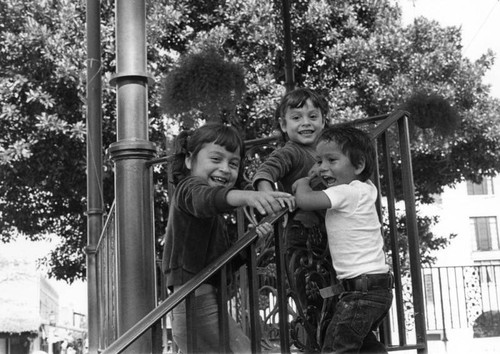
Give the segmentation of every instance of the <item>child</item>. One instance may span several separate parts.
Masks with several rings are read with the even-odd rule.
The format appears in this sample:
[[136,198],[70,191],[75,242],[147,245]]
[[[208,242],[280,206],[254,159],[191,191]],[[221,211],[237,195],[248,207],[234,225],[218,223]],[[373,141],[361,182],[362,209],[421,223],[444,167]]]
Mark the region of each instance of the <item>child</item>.
[[[242,171],[243,143],[235,128],[219,124],[212,123],[205,125],[193,132],[182,132],[177,138],[177,149],[173,166],[175,190],[171,197],[162,268],[166,277],[167,287],[173,292],[229,249],[230,243],[222,214],[241,206],[252,206],[262,214],[274,213],[286,206],[293,210],[293,198],[289,193],[279,192],[270,193],[238,190],[233,188]],[[196,289],[195,327],[198,347],[205,353],[219,353],[219,344],[218,308],[216,296],[217,279],[211,279]],[[182,353],[187,353],[187,336],[185,303],[181,302],[172,312],[173,338]],[[229,327],[230,349],[235,353],[249,353],[251,348],[249,339],[230,316]],[[271,230],[270,224],[256,229],[259,236]]]
[[383,344],[378,341],[372,331],[376,329],[387,313],[391,305],[393,280],[386,261],[378,216],[375,205],[378,190],[369,179],[375,167],[375,151],[369,136],[360,130],[352,127],[331,127],[325,129],[319,137],[317,145],[318,159],[316,171],[328,187],[322,191],[313,191],[309,185],[309,177],[298,180],[293,186],[298,207],[307,210],[326,209],[326,225],[329,246],[334,267],[341,286],[339,299],[332,320],[328,326],[322,351],[340,353],[356,353],[360,350],[372,353],[387,352]]
[[272,191],[276,182],[280,182],[285,192],[291,192],[293,183],[299,178],[307,176],[316,159],[315,144],[316,138],[324,128],[329,110],[328,104],[322,96],[307,88],[299,88],[287,93],[282,99],[277,109],[276,114],[279,126],[286,142],[283,147],[274,151],[258,168],[252,182],[254,188],[260,191]]
[[[308,175],[316,160],[315,144],[318,136],[325,126],[329,110],[328,104],[324,97],[307,88],[298,88],[287,93],[282,99],[277,109],[276,114],[280,128],[286,142],[284,146],[274,151],[259,167],[253,177],[253,188],[262,191],[273,191],[277,182],[281,184],[284,191],[291,193],[293,183],[298,179]],[[311,233],[315,233],[314,240],[322,239],[321,232],[317,229],[324,224],[321,213],[302,212],[298,209],[292,216],[292,221],[288,224],[286,235],[287,249],[305,246]],[[317,184],[315,179],[312,184]],[[298,231],[292,233],[292,229]]]
[[[260,191],[273,191],[276,183],[280,183],[282,189],[286,192],[292,192],[292,185],[297,179],[307,176],[315,163],[317,155],[315,149],[316,139],[325,126],[329,111],[328,103],[323,96],[307,88],[298,88],[287,93],[282,99],[276,111],[277,122],[286,142],[284,146],[274,151],[258,168],[253,178],[253,187]],[[311,349],[319,349],[319,345],[316,341],[317,330],[322,324],[320,318],[324,302],[315,288],[328,286],[331,282],[328,275],[333,273],[327,247],[327,239],[324,227],[324,212],[296,210],[290,216],[284,231],[286,268],[289,282],[299,309],[299,313],[304,314],[302,319],[307,323],[303,326],[307,329],[306,346]],[[315,189],[321,188],[315,179],[312,183]]]

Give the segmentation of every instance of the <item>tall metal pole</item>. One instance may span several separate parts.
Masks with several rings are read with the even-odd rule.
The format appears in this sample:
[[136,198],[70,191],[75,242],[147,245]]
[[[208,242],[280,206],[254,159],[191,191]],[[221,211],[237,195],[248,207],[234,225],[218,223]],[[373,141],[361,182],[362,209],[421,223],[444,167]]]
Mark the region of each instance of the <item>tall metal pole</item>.
[[86,256],[87,268],[87,304],[89,353],[94,354],[98,353],[99,323],[97,288],[97,279],[96,246],[102,230],[103,208],[102,185],[102,161],[101,94],[101,72],[100,29],[100,0],[87,0],[86,16],[87,30],[87,112],[86,116],[87,130],[87,243]]
[[398,127],[401,150],[401,158],[403,162],[402,169],[402,180],[405,203],[406,218],[408,238],[408,248],[410,263],[410,269],[413,293],[414,319],[417,344],[424,346],[416,351],[419,354],[427,354],[427,337],[425,315],[425,306],[423,294],[419,240],[418,228],[416,216],[416,210],[415,191],[411,161],[410,141],[408,130],[408,117],[405,116],[398,121]]
[[[117,249],[118,258],[117,311],[118,315],[117,328],[119,336],[123,334],[155,307],[155,262],[152,209],[152,181],[150,169],[146,166],[146,162],[154,157],[156,150],[154,146],[148,139],[148,76],[146,72],[146,21],[145,0],[116,0],[116,43],[117,53],[116,62],[117,72],[111,83],[116,83],[117,95],[117,142],[113,143],[109,149],[112,158],[115,163],[115,187],[116,209]],[[126,349],[126,353],[150,353],[152,349],[151,329]]]
[[285,64],[285,85],[287,93],[295,88],[295,83],[293,63],[293,53],[291,35],[291,26],[290,9],[290,5],[289,0],[282,0],[282,14],[283,18],[284,40],[284,54],[285,56],[284,60]]

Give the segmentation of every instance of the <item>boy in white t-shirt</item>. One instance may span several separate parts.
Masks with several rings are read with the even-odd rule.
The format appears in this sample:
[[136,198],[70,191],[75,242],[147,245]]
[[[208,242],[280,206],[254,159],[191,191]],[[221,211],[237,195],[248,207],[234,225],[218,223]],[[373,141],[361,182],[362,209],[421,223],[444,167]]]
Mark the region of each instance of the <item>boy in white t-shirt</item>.
[[375,204],[377,197],[377,189],[369,179],[375,167],[376,157],[373,143],[365,132],[350,126],[326,128],[318,138],[316,150],[319,156],[313,175],[319,175],[328,187],[321,191],[313,191],[309,185],[309,179],[313,176],[300,179],[293,186],[297,206],[304,210],[314,210],[327,209],[325,222],[333,265],[341,285],[340,290],[331,292],[330,296],[339,294],[339,299],[331,322],[328,326],[321,352],[348,353],[368,352],[373,353],[387,353],[385,346],[380,343],[373,332],[379,325],[389,310],[392,302],[393,277],[386,262],[379,220]]

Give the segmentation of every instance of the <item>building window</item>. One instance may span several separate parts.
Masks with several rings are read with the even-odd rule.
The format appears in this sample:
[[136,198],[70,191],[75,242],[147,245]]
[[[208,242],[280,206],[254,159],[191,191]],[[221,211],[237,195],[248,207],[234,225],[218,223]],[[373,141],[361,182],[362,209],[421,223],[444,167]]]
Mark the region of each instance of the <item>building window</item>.
[[474,183],[471,181],[467,181],[467,194],[470,195],[490,195],[494,194],[493,186],[493,182],[492,178],[488,177],[484,177],[481,183]]
[[433,279],[432,274],[424,274],[424,281],[425,297],[427,305],[432,305],[433,308],[434,306],[434,298],[433,283]]
[[471,217],[470,221],[474,236],[474,251],[484,251],[499,250],[499,242],[498,231],[497,218],[493,216],[494,217]]

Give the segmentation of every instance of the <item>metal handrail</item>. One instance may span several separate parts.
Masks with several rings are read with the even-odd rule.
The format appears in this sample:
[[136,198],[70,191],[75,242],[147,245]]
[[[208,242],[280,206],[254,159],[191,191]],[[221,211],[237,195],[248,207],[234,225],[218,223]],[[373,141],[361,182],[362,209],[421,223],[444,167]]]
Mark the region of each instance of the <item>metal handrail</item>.
[[[128,330],[102,352],[104,354],[119,353],[125,349],[152,326],[182,301],[205,281],[212,276],[225,265],[226,265],[242,251],[250,245],[258,238],[255,228],[246,233],[243,237],[239,239],[223,254],[182,286],[136,324]],[[287,213],[287,209],[283,209],[282,211],[276,214],[267,216],[262,220],[262,223],[267,222],[273,224]]]
[[[102,242],[105,236],[106,236],[107,230],[109,226],[110,220],[113,218],[108,217],[106,220],[105,224],[102,231],[98,241],[96,245],[96,251],[98,252],[100,248]],[[114,213],[115,205],[115,200],[114,200],[109,211],[108,215],[112,215]]]
[[[389,127],[395,123],[400,119],[405,116],[408,117],[409,113],[405,111],[399,110],[396,111],[389,115],[379,116],[375,118],[381,119],[379,118],[386,118],[371,132],[370,133],[370,137],[371,135],[372,139],[376,139],[382,135]],[[373,117],[372,120],[373,122]]]

